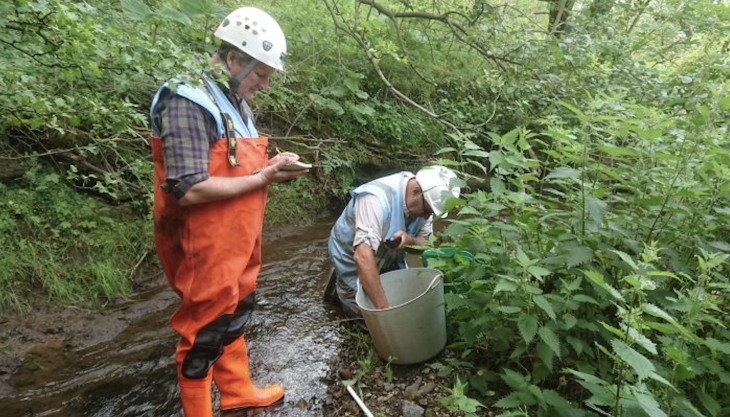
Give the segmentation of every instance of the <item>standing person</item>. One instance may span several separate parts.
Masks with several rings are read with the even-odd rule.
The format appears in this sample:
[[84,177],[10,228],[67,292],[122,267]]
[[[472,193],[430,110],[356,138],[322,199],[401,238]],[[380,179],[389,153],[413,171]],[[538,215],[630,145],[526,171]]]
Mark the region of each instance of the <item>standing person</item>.
[[181,298],[181,305],[171,318],[172,327],[181,335],[175,354],[183,413],[188,417],[212,417],[211,385],[214,380],[221,396],[220,405],[223,410],[270,405],[283,399],[284,391],[278,384],[259,389],[251,382],[243,327],[252,313],[257,276],[261,265],[261,240],[267,185],[292,179],[307,170],[288,171],[281,168],[299,159],[296,154],[284,153],[270,159],[267,155],[267,138],[260,136],[253,123],[253,115],[246,102],[258,91],[268,87],[269,77],[277,70],[282,70],[286,52],[286,42],[281,27],[270,15],[256,8],[244,7],[230,13],[214,33],[222,41],[210,64],[222,66],[229,85],[222,85],[205,76],[193,85],[164,86],[157,92],[151,107],[154,172],[154,220],[155,242],[160,261],[171,285]]
[[358,187],[351,193],[352,198],[332,229],[328,244],[330,257],[336,273],[336,294],[345,315],[352,318],[361,318],[362,314],[355,300],[358,279],[376,309],[389,308],[389,303],[380,281],[380,274],[387,271],[405,267],[405,247],[411,245],[425,245],[432,232],[432,215],[440,216],[445,215],[445,202],[450,198],[458,198],[461,189],[451,183],[458,177],[454,172],[444,166],[431,166],[420,169],[415,176],[409,172],[402,172],[374,180]]

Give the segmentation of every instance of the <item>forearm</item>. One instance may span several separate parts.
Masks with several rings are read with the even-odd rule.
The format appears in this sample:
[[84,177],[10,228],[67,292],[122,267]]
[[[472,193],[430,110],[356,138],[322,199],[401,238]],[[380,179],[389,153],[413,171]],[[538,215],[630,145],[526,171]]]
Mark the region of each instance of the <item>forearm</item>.
[[400,230],[393,234],[392,238],[396,239],[401,237],[401,243],[395,250],[402,251],[400,250],[405,250],[411,253],[419,253],[420,251],[410,248],[410,246],[425,246],[428,244],[428,240],[429,236],[412,236],[404,231]]
[[241,177],[211,177],[195,184],[188,190],[178,202],[181,206],[185,206],[203,203],[225,199],[241,195],[259,189],[268,185],[267,178],[259,173],[257,174]]
[[289,152],[285,152],[269,160],[268,165],[256,173],[248,176],[238,177],[211,177],[192,186],[178,201],[179,205],[185,206],[209,202],[238,196],[267,186],[272,183],[290,180],[309,171],[306,169],[294,171],[280,170],[285,165],[299,160],[298,155]]
[[379,309],[383,309],[389,306],[386,295],[380,281],[380,277],[374,253],[372,249],[366,244],[360,244],[355,249],[355,262],[358,268],[359,279],[364,290],[372,302],[375,308]]

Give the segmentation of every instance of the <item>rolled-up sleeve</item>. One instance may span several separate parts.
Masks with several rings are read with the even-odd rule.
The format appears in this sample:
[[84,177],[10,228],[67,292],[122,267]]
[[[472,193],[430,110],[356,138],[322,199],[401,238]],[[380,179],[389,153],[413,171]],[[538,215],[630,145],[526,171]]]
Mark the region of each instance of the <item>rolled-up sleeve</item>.
[[208,170],[211,142],[217,139],[215,121],[212,116],[198,105],[183,97],[172,95],[162,105],[158,105],[157,122],[161,129],[160,139],[162,139],[164,164],[166,180],[162,187],[165,192],[170,192],[179,200],[195,184],[209,178]]
[[429,218],[425,220],[416,234],[416,237],[426,237],[430,236],[433,232],[433,216],[430,216]]
[[355,224],[356,228],[354,238],[353,247],[357,247],[360,243],[366,243],[371,247],[373,251],[377,251],[382,239],[383,210],[378,199],[374,195],[368,194],[361,194],[356,197],[354,204]]

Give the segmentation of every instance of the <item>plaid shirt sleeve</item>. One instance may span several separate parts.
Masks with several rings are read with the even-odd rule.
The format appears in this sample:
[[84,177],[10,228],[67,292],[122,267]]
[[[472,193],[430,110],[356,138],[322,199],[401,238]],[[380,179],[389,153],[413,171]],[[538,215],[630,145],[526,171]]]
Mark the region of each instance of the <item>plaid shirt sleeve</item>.
[[155,114],[157,125],[160,126],[166,182],[162,187],[163,191],[172,193],[177,200],[181,199],[188,190],[195,184],[209,178],[208,169],[211,143],[217,140],[217,132],[214,118],[198,105],[187,99],[176,95],[170,94],[159,102]]

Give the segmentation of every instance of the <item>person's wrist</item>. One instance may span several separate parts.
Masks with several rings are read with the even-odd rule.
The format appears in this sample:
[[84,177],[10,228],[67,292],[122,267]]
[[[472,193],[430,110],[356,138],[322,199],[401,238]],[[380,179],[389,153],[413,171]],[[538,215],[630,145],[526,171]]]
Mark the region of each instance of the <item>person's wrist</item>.
[[264,168],[257,172],[254,176],[259,183],[260,181],[260,186],[265,187],[263,186],[268,186],[271,182],[271,180],[265,173],[266,168]]

